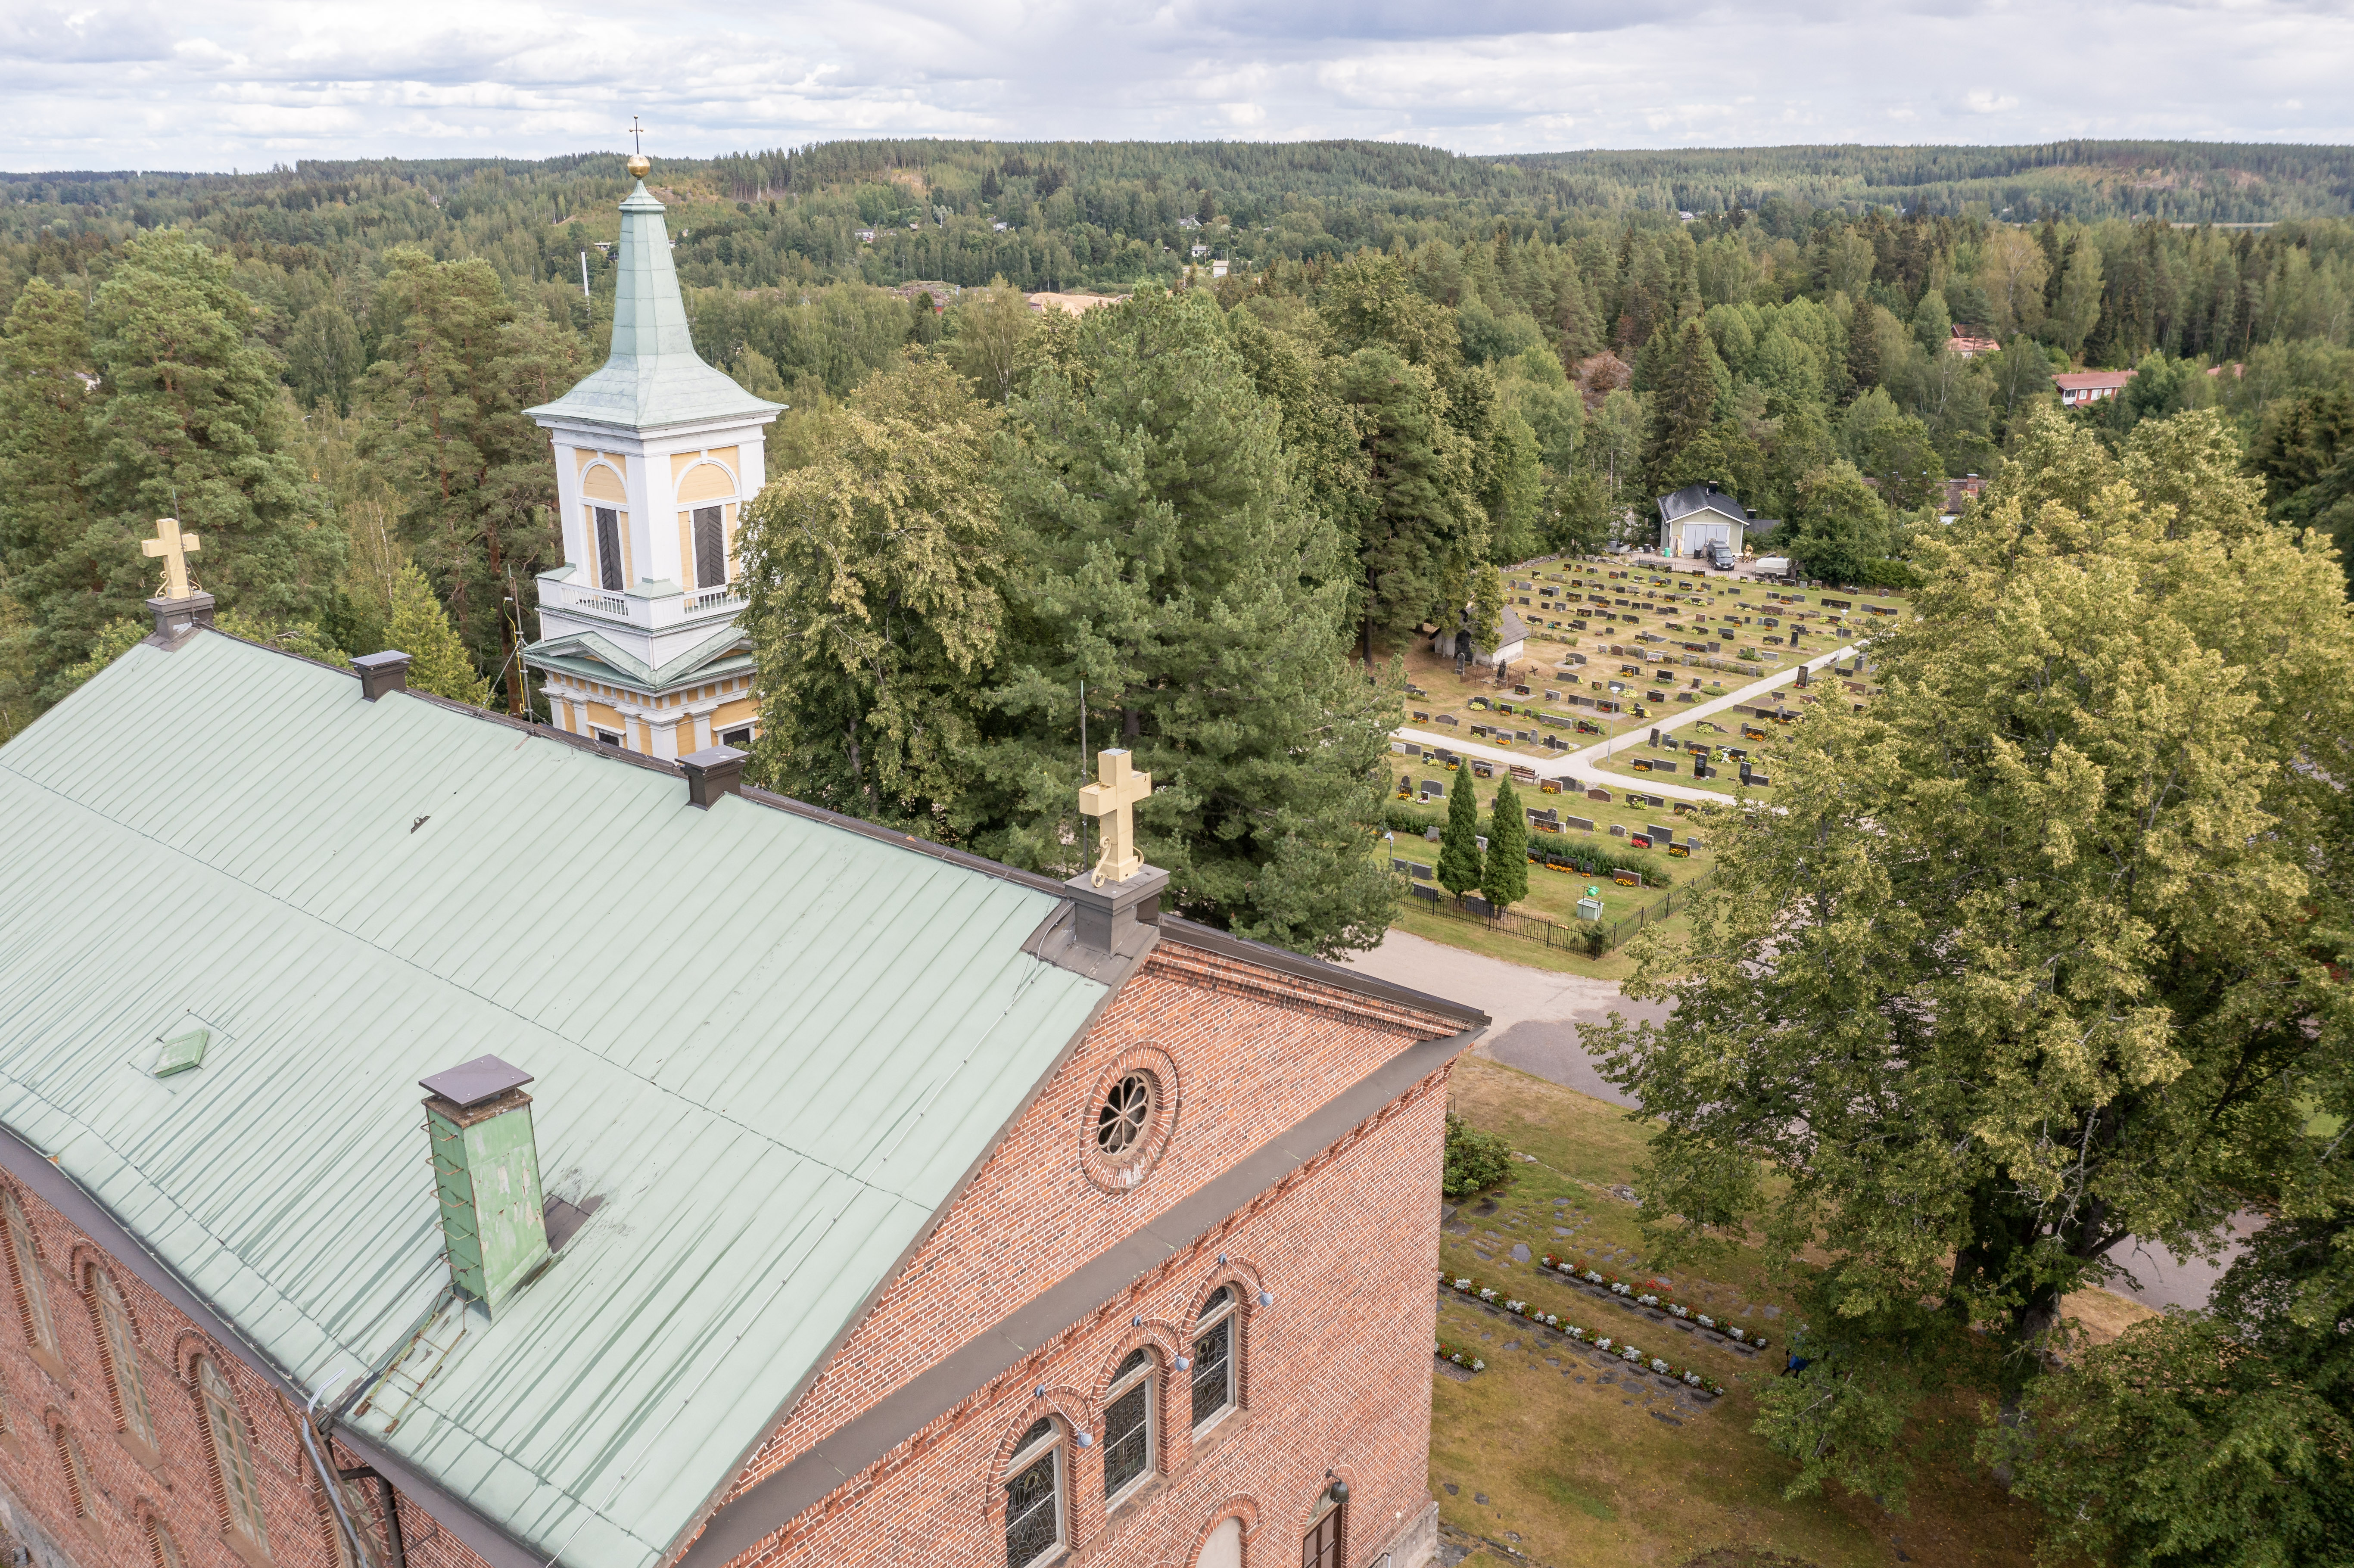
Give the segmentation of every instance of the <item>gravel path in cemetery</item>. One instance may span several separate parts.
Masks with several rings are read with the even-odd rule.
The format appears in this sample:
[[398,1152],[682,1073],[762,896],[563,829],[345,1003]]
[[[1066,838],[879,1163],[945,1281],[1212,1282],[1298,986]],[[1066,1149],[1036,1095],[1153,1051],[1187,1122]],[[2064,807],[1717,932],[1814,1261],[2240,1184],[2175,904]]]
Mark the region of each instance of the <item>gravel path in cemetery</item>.
[[[1811,673],[1857,654],[1859,642],[1817,655],[1711,701],[1660,716],[1657,725],[1648,723],[1575,752],[1547,758],[1534,758],[1517,752],[1416,728],[1400,727],[1394,735],[1426,747],[1531,768],[1539,779],[1568,779],[1588,787],[1628,789],[1628,779],[1597,772],[1595,766],[1617,751],[1643,744],[1653,728],[1663,734],[1739,705],[1754,703],[1762,694],[1795,682],[1801,666]],[[1647,780],[1639,786],[1644,792],[1698,804],[1725,804],[1729,798],[1721,792]]]

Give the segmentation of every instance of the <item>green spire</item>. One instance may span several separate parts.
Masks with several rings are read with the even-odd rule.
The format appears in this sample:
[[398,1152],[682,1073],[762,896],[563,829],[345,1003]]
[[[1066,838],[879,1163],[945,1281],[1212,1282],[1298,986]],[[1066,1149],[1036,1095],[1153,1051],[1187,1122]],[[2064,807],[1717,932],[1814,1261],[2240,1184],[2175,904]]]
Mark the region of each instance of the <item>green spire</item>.
[[663,215],[665,210],[640,181],[620,207],[622,216],[618,255],[619,273],[610,354],[605,365],[554,402],[526,411],[543,421],[578,419],[638,429],[726,418],[767,419],[783,407],[752,396],[697,355],[673,265]]

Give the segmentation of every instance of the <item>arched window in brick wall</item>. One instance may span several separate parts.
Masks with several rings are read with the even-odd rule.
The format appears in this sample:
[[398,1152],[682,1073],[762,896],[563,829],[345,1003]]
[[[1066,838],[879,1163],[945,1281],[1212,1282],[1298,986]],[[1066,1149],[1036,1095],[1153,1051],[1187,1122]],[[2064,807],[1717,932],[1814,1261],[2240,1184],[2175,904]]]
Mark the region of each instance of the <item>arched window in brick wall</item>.
[[99,1330],[99,1340],[119,1424],[125,1434],[152,1450],[155,1446],[154,1425],[142,1378],[133,1329],[127,1306],[117,1286],[104,1269],[93,1266],[89,1272],[89,1298]]
[[1155,1406],[1159,1368],[1152,1352],[1140,1348],[1128,1356],[1117,1372],[1107,1393],[1104,1408],[1104,1490],[1107,1506],[1115,1506],[1129,1490],[1143,1482],[1157,1468],[1157,1413]]
[[1005,1485],[1007,1568],[1024,1568],[1053,1554],[1066,1542],[1066,1447],[1061,1428],[1051,1417],[1042,1417],[1025,1431],[1007,1471]]
[[43,1282],[37,1251],[22,1205],[14,1192],[0,1188],[0,1231],[5,1231],[7,1266],[23,1330],[30,1346],[54,1359],[58,1342]]
[[1193,1425],[1197,1432],[1211,1426],[1238,1404],[1242,1319],[1235,1290],[1228,1285],[1213,1293],[1198,1313],[1192,1351],[1191,1387]]
[[267,1535],[260,1493],[259,1478],[250,1449],[245,1421],[226,1375],[207,1357],[196,1361],[198,1392],[226,1519],[228,1526],[258,1548],[267,1549]]

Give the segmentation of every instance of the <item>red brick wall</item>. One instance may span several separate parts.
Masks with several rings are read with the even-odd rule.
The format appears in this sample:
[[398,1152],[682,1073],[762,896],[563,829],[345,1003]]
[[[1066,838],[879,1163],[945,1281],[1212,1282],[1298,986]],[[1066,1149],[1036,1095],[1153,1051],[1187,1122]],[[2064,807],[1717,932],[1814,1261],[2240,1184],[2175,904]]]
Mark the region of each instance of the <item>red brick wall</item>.
[[[1444,1074],[1394,1105],[1388,1120],[1113,1303],[1045,1354],[893,1455],[874,1473],[832,1497],[742,1563],[1002,1562],[1002,1525],[991,1512],[1007,1446],[1046,1404],[1099,1435],[1098,1395],[1120,1358],[1148,1339],[1167,1361],[1188,1337],[1194,1306],[1217,1282],[1222,1250],[1247,1299],[1263,1287],[1277,1294],[1274,1308],[1252,1308],[1252,1390],[1239,1430],[1193,1457],[1182,1432],[1170,1433],[1171,1475],[1149,1502],[1126,1508],[1102,1562],[1186,1563],[1225,1498],[1247,1499],[1259,1518],[1254,1541],[1292,1531],[1290,1545],[1250,1563],[1286,1561],[1330,1463],[1357,1491],[1350,1560],[1358,1563],[1424,1504]],[[1412,1042],[1454,1033],[1454,1024],[1166,943],[1129,983],[738,1482],[754,1482],[1341,1093]],[[1106,1082],[1140,1061],[1178,1075],[1175,1123],[1145,1180],[1125,1192],[1090,1176],[1085,1141]],[[1079,1536],[1099,1533],[1101,1494],[1079,1486]],[[1099,1484],[1099,1448],[1083,1456]]]
[[[905,1568],[1002,1568],[1004,1553],[1002,1483],[1013,1444],[1035,1418],[1047,1414],[1097,1438],[1090,1449],[1068,1448],[1067,1529],[1085,1563],[1123,1568],[1188,1567],[1209,1530],[1230,1513],[1245,1520],[1246,1568],[1290,1568],[1329,1469],[1351,1487],[1346,1561],[1360,1568],[1426,1506],[1437,1192],[1445,1107],[1443,1073],[1422,1082],[1379,1122],[1299,1171],[1294,1180],[1158,1269],[737,1562],[766,1568],[829,1568],[848,1563]],[[1101,1489],[1102,1394],[1116,1367],[1138,1346],[1150,1347],[1163,1372],[1161,1476],[1107,1520]],[[1172,1372],[1169,1358],[1187,1349],[1195,1306],[1222,1282],[1236,1285],[1246,1302],[1241,1410],[1193,1444],[1184,1374]],[[1256,1304],[1261,1287],[1275,1295],[1271,1308]]]
[[[207,1354],[227,1375],[242,1406],[263,1503],[269,1562],[285,1568],[330,1568],[335,1561],[320,1489],[298,1434],[299,1414],[268,1383],[206,1337],[194,1323],[30,1192],[9,1182],[26,1211],[39,1257],[26,1283],[45,1292],[58,1342],[58,1369],[45,1366],[30,1347],[18,1303],[0,1267],[0,1397],[5,1397],[6,1434],[0,1436],[0,1479],[31,1523],[66,1557],[94,1568],[129,1568],[152,1563],[145,1528],[150,1514],[161,1518],[191,1568],[248,1568],[229,1542],[196,1382],[196,1358]],[[156,1452],[142,1457],[122,1435],[86,1283],[91,1265],[105,1268],[126,1299],[138,1347],[138,1368],[156,1436]],[[78,1518],[50,1426],[60,1423],[79,1450],[88,1484]],[[432,1552],[410,1552],[415,1568],[482,1568],[475,1557]],[[440,1533],[431,1520],[404,1505],[403,1523],[429,1541]]]

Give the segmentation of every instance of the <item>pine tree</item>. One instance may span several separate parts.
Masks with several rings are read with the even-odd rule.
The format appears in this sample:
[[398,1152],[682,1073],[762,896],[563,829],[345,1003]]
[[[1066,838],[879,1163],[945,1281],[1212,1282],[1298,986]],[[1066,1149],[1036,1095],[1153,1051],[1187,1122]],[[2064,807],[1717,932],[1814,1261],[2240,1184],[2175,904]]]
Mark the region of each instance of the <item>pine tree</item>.
[[47,695],[23,697],[35,710],[80,682],[50,685],[80,661],[110,621],[140,618],[147,572],[128,523],[102,512],[92,484],[97,454],[92,417],[111,394],[111,385],[99,377],[81,298],[37,277],[27,284],[0,331],[0,574],[25,616],[11,635],[20,675]]
[[1485,553],[1484,521],[1468,503],[1472,481],[1470,450],[1447,419],[1446,400],[1432,372],[1378,344],[1359,350],[1339,367],[1340,395],[1354,416],[1370,472],[1371,503],[1357,510],[1356,554],[1362,577],[1360,643],[1363,655],[1372,658],[1373,631],[1407,629],[1437,611],[1443,620],[1454,609],[1438,604],[1445,565],[1455,554]]
[[490,706],[491,684],[477,673],[447,613],[420,570],[411,563],[403,567],[395,585],[393,610],[387,631],[391,647],[411,656],[406,682],[411,687],[479,707]]
[[279,620],[312,619],[327,608],[341,559],[341,536],[313,514],[301,472],[285,450],[293,416],[271,352],[253,336],[258,309],[234,284],[228,261],[178,229],[154,229],[126,241],[121,265],[96,294],[91,313],[92,351],[109,395],[91,415],[98,450],[90,484],[96,510],[115,519],[131,558],[158,516],[173,514],[203,541],[192,571],[222,606]]
[[1491,804],[1487,849],[1479,885],[1484,896],[1500,910],[1528,896],[1527,827],[1523,812],[1508,771],[1500,775]]
[[1484,869],[1479,842],[1479,817],[1473,770],[1467,760],[1458,766],[1448,794],[1447,821],[1444,829],[1436,875],[1441,885],[1458,896],[1480,888]]
[[1730,387],[1731,378],[1703,325],[1697,320],[1686,323],[1674,343],[1674,352],[1652,397],[1650,429],[1642,458],[1646,477],[1655,491],[1664,486],[1680,453],[1714,424],[1719,403]]
[[1390,729],[1399,717],[1402,673],[1377,679],[1348,660],[1351,544],[1340,528],[1301,502],[1280,440],[1280,410],[1258,395],[1206,291],[1149,292],[1077,321],[1068,362],[1044,365],[1014,401],[998,475],[1013,563],[1008,628],[991,700],[1001,737],[987,751],[999,824],[975,844],[1020,864],[1075,868],[1078,686],[1086,683],[1089,744],[1129,746],[1157,789],[1138,810],[1140,842],[1149,860],[1170,872],[1175,906],[1238,933],[1321,954],[1378,942],[1396,895],[1373,853]]
[[1500,646],[1505,594],[1502,574],[1495,564],[1483,560],[1473,572],[1469,611],[1472,640],[1476,648],[1484,651],[1492,661]]
[[438,263],[420,249],[396,249],[376,297],[376,315],[385,325],[376,361],[365,379],[368,418],[362,449],[380,463],[407,502],[404,541],[441,588],[465,646],[480,667],[503,672],[511,712],[526,707],[525,683],[515,680],[514,620],[504,606],[511,592],[530,610],[537,572],[558,555],[555,480],[545,435],[522,409],[559,397],[575,375],[576,341],[535,311],[518,313],[488,264],[477,259]]

